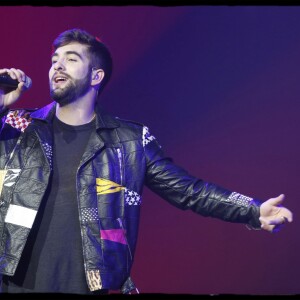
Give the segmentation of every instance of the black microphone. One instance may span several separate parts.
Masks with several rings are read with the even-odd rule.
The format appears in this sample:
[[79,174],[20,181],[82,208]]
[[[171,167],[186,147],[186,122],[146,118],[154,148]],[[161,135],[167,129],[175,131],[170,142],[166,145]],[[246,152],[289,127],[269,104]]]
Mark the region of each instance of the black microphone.
[[[19,81],[16,79],[12,79],[7,73],[5,74],[0,74],[0,90],[1,88],[1,87],[15,89],[18,87]],[[32,84],[32,80],[27,76],[25,77],[25,81],[24,83],[26,88],[28,89],[30,88]]]

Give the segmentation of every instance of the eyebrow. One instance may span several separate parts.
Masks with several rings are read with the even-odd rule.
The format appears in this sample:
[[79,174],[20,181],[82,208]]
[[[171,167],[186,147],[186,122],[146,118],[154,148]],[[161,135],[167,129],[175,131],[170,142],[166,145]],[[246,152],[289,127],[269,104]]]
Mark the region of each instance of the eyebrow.
[[[73,54],[77,56],[82,60],[82,57],[78,52],[74,51],[67,51],[63,54],[68,55]],[[59,55],[56,53],[54,53],[51,57],[51,58],[56,57]]]

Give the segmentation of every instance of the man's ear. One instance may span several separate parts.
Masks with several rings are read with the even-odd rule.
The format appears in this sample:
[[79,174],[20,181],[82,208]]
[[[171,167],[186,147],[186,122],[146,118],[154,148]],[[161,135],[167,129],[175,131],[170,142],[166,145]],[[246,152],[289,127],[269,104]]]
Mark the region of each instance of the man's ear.
[[93,69],[92,76],[92,80],[91,85],[94,86],[100,84],[103,79],[105,75],[104,71],[101,69]]

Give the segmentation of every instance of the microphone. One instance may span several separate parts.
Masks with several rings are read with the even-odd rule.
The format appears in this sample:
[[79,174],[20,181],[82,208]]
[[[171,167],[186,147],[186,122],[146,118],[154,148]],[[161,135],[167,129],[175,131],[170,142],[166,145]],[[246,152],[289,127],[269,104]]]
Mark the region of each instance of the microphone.
[[[16,89],[19,83],[20,82],[16,79],[12,79],[7,73],[5,74],[0,74],[0,87]],[[28,89],[30,88],[32,84],[32,80],[27,76],[25,77],[25,81],[24,83],[26,88]]]

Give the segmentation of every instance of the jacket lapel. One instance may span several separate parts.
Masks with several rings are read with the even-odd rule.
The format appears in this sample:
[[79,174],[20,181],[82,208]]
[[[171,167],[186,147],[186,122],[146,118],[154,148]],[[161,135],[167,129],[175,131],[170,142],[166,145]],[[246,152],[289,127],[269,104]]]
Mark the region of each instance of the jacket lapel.
[[31,114],[32,120],[31,126],[31,130],[35,131],[38,137],[44,153],[46,157],[49,164],[51,171],[53,167],[53,133],[52,120],[55,114],[55,103],[53,102],[48,105],[32,113]]

